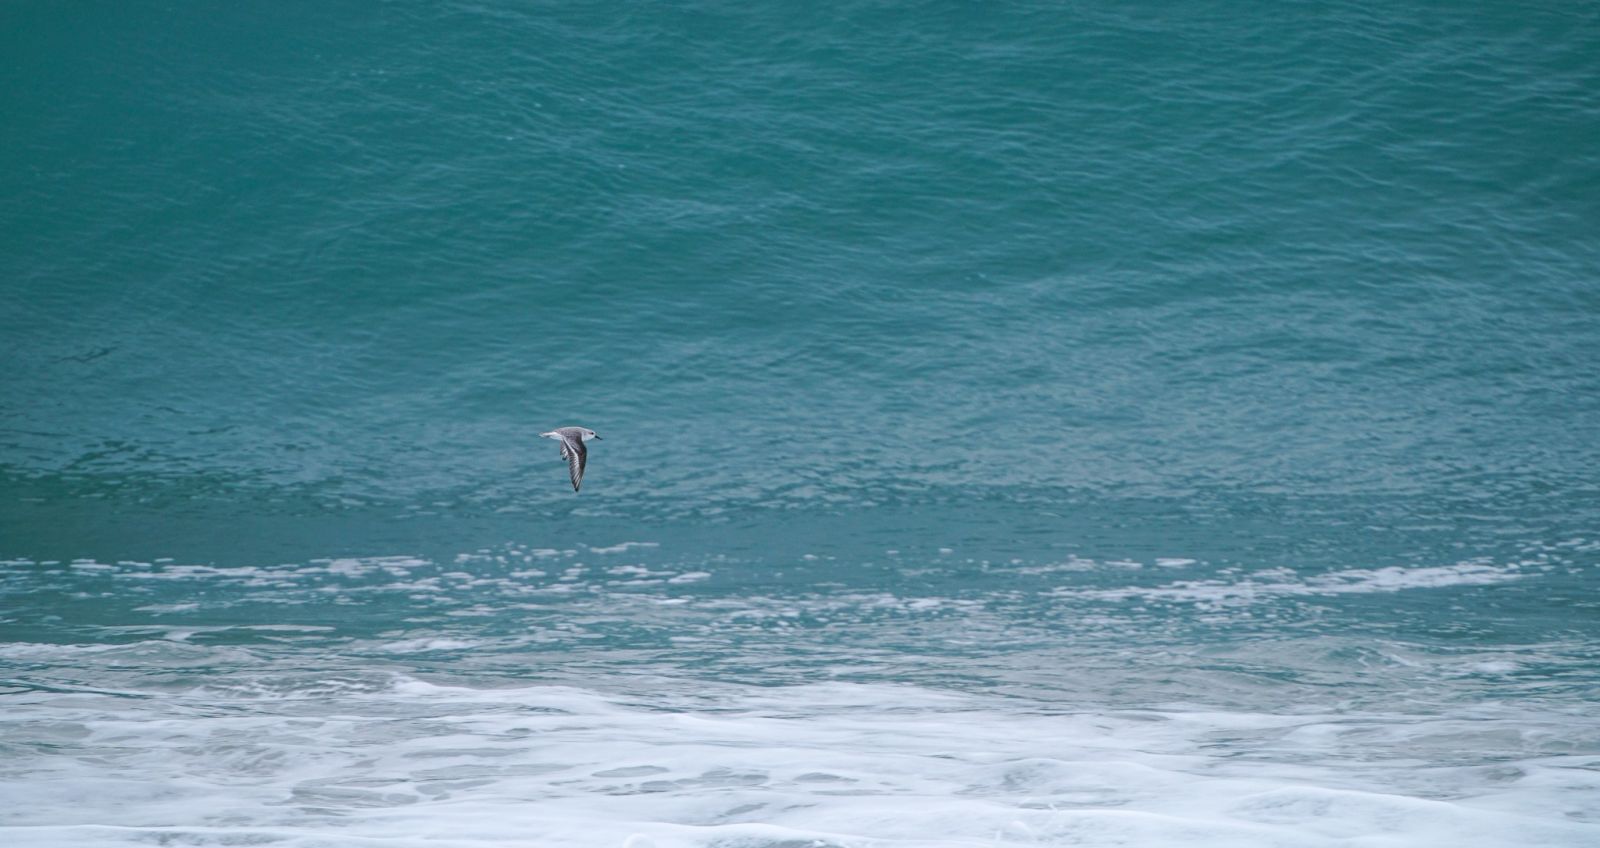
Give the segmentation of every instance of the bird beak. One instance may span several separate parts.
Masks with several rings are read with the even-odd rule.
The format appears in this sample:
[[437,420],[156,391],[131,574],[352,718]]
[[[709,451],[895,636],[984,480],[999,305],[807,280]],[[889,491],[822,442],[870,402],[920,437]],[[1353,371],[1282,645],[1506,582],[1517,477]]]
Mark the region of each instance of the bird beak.
[[602,438],[597,434],[593,437],[597,440],[601,440]]

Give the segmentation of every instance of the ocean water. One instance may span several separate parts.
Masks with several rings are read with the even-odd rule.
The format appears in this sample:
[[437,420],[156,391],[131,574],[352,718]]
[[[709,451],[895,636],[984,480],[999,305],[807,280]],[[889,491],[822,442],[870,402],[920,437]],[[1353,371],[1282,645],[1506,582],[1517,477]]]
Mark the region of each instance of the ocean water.
[[[1600,837],[1600,6],[1580,3],[538,3],[12,3],[0,5],[0,837],[5,846],[505,846],[647,848],[976,848],[980,846],[1596,846]],[[543,430],[571,423],[599,431],[580,495]]]

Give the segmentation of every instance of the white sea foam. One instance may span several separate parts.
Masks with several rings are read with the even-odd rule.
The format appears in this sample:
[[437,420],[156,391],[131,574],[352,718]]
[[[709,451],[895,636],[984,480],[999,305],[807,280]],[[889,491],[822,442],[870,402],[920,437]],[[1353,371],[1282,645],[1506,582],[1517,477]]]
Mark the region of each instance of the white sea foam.
[[88,654],[124,650],[128,646],[117,644],[50,644],[28,643],[0,643],[0,658],[19,659],[63,659],[79,653]]
[[676,584],[689,583],[703,581],[710,578],[711,573],[703,571],[692,571],[676,575],[668,579],[668,583]]
[[384,644],[381,649],[389,653],[403,654],[427,652],[464,650],[479,647],[485,643],[480,640],[475,640],[444,638],[416,638],[414,639],[400,640]]
[[[1600,721],[1562,691],[1593,656],[1556,645],[1451,650],[1348,638],[1121,647],[1168,615],[1155,601],[1239,606],[1218,617],[1260,615],[1272,599],[1393,593],[1542,579],[1542,561],[1306,572],[1203,567],[1179,557],[1046,562],[948,561],[1021,579],[977,595],[920,581],[891,588],[832,582],[727,595],[715,591],[746,576],[741,562],[600,556],[618,551],[506,548],[432,562],[406,557],[333,559],[251,568],[125,563],[103,568],[59,567],[79,586],[127,594],[137,615],[93,630],[120,644],[3,644],[0,733],[0,845],[498,845],[744,848],[1068,845],[1414,846],[1600,844]],[[271,603],[339,603],[324,625],[187,623],[183,615],[213,610],[218,584],[241,588],[233,597]],[[932,686],[850,683],[742,689],[707,683],[755,657],[801,669],[795,677],[958,681],[986,675],[979,696]],[[403,622],[364,631],[338,616],[381,592],[411,605]],[[1071,609],[1065,641],[1041,643],[1034,619]],[[401,666],[459,674],[457,686],[388,672]],[[474,677],[478,669],[531,675],[510,689]],[[1538,697],[1501,699],[1521,686]],[[526,686],[528,678],[581,684]],[[668,643],[670,660],[647,656]],[[671,676],[694,666],[695,682]],[[316,650],[285,650],[311,638]]]
[[1303,577],[1288,569],[1272,569],[1257,571],[1237,580],[1208,579],[1179,581],[1157,586],[1128,586],[1109,589],[1056,589],[1057,594],[1113,600],[1138,599],[1219,603],[1248,602],[1255,599],[1288,596],[1354,594],[1392,592],[1414,589],[1496,584],[1516,580],[1524,576],[1518,564],[1497,566],[1484,563],[1471,562],[1437,567],[1388,567],[1372,569],[1349,569]]
[[[11,754],[1,781],[0,838],[12,846],[281,844],[294,846],[433,845],[645,846],[660,848],[1077,845],[1353,846],[1589,846],[1600,840],[1600,774],[1591,769],[1598,728],[1594,719],[1478,708],[1469,716],[1270,714],[1169,709],[1097,712],[905,686],[844,684],[621,697],[574,686],[475,689],[401,677],[388,685],[323,688],[319,700],[255,701],[251,709],[212,710],[213,691],[156,700],[70,695],[35,698],[0,716]],[[1462,733],[1501,733],[1521,754],[1479,767],[1426,767],[1438,746],[1472,744]]]
[[622,553],[634,548],[652,548],[659,547],[659,543],[653,542],[648,542],[628,541],[605,547],[589,547],[588,550],[593,553],[604,554]]

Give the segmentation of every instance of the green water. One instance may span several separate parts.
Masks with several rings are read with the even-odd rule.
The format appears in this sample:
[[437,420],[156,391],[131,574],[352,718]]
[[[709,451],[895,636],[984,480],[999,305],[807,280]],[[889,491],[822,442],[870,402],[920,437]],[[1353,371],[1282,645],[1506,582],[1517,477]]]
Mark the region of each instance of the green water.
[[[1600,10],[1581,4],[733,4],[353,3],[9,3],[0,8],[0,682],[5,839],[27,845],[265,842],[679,846],[1106,844],[1591,844],[1597,819],[1600,483]],[[544,431],[564,424],[598,430],[580,495]]]

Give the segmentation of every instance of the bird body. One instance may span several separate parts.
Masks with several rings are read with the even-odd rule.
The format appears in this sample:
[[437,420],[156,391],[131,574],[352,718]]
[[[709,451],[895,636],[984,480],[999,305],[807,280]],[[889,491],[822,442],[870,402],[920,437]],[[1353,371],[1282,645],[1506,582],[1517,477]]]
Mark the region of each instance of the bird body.
[[579,489],[586,465],[587,451],[584,441],[601,438],[592,430],[574,426],[558,427],[550,432],[540,433],[541,437],[556,439],[561,443],[560,456],[568,463],[570,477],[575,493]]

